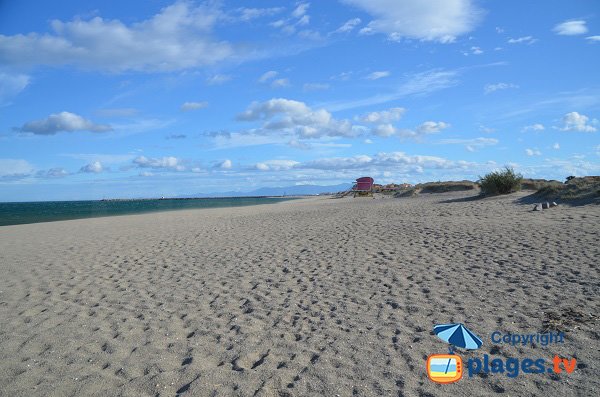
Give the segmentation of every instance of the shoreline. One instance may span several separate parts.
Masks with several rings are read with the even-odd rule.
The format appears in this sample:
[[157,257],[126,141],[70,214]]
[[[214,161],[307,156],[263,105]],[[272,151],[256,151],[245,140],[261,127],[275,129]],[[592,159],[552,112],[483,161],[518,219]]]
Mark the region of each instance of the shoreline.
[[[175,199],[107,200],[71,201],[60,201],[12,203],[0,203],[0,227],[24,224],[33,224],[72,220],[155,213],[186,210],[198,210],[216,208],[228,208],[263,205],[295,200],[302,198],[302,196],[290,196],[284,197],[266,196],[206,198]],[[192,205],[182,206],[169,206],[169,204],[189,204],[195,202],[211,204],[209,205],[196,207]],[[154,204],[154,207],[131,207],[139,204],[143,205]],[[24,211],[30,206],[30,212],[20,214],[15,211]],[[130,207],[119,207],[117,206],[129,205]],[[265,200],[263,201],[252,201],[250,200]],[[70,208],[64,208],[71,204]]]

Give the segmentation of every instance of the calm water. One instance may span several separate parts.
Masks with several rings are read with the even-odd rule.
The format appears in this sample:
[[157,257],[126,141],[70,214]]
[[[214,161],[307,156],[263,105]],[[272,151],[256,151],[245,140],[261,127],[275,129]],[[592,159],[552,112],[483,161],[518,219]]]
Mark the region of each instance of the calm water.
[[208,208],[247,206],[274,203],[292,199],[290,198],[273,198],[239,197],[234,198],[180,199],[108,201],[71,201],[49,202],[0,203],[0,226],[85,218],[132,214],[174,210]]

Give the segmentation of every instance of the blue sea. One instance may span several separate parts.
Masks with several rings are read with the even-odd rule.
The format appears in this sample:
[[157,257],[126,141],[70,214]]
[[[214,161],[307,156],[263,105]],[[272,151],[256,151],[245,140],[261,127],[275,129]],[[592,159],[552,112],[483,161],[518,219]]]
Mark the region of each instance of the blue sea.
[[249,197],[234,197],[230,198],[167,199],[114,200],[90,201],[62,201],[40,202],[16,202],[0,203],[0,226],[88,218],[177,210],[247,206],[275,203],[292,199],[292,198]]

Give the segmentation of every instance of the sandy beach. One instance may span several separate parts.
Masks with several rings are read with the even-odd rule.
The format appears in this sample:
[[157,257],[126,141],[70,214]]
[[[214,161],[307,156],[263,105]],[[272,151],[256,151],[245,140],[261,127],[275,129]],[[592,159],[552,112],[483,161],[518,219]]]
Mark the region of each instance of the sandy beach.
[[[596,369],[600,360],[598,317],[600,306],[598,267],[600,224],[600,205],[564,206],[538,212],[518,202],[527,192],[470,201],[470,193],[424,194],[416,198],[354,199],[309,198],[275,204],[225,209],[192,210],[0,227],[0,395],[7,396],[438,396],[532,395],[592,396],[600,387]],[[451,385],[439,385],[428,380],[424,363],[430,354],[447,352],[447,345],[431,332],[434,324],[462,322],[484,340],[479,351],[457,351],[466,360],[471,357],[552,359],[554,354],[578,360],[573,373],[520,374],[513,378],[502,373],[468,376]],[[535,333],[550,329],[565,332],[565,343],[545,346],[492,344],[491,333]]]

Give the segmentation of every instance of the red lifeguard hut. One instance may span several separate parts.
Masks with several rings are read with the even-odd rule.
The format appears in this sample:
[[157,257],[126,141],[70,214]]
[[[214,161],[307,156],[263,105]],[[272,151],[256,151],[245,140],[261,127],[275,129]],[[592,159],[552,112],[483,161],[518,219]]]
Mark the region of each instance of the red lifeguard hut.
[[361,196],[373,196],[373,189],[374,179],[370,177],[361,177],[356,180],[353,189],[354,197]]

